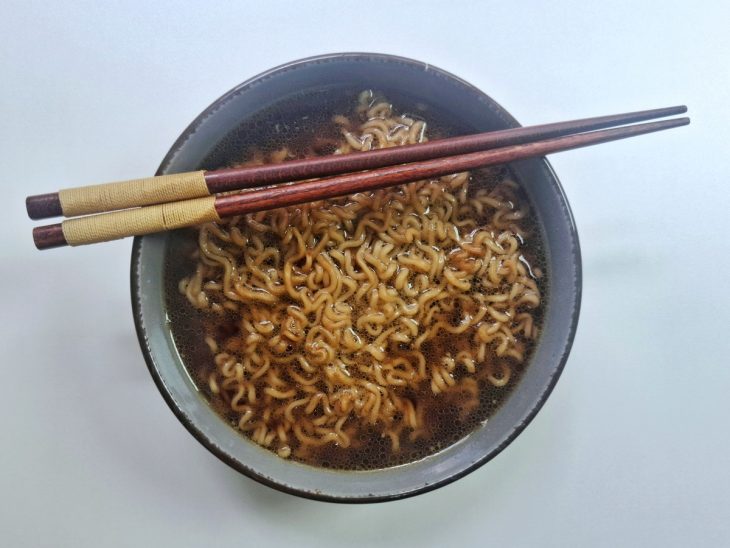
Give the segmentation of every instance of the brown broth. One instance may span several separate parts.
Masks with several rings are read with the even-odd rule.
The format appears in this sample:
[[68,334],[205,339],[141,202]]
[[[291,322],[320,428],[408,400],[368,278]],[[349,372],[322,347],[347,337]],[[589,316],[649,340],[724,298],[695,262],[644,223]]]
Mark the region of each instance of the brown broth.
[[[347,470],[361,470],[383,468],[419,460],[451,445],[466,436],[493,415],[519,382],[523,370],[529,363],[532,351],[530,342],[523,365],[513,365],[512,377],[505,387],[496,388],[483,375],[476,377],[479,388],[479,406],[465,416],[460,416],[464,398],[450,393],[435,398],[427,381],[418,390],[408,389],[400,393],[426,405],[425,420],[429,435],[412,442],[404,434],[399,452],[392,452],[389,438],[382,436],[380,430],[368,425],[362,425],[352,447],[346,449],[330,443],[299,456],[293,451],[291,458],[316,466]],[[254,149],[269,153],[286,146],[298,157],[304,157],[314,148],[317,154],[332,153],[332,144],[341,140],[338,129],[330,120],[334,114],[351,114],[360,90],[339,90],[297,95],[280,102],[250,118],[216,147],[201,165],[202,169],[214,169],[244,162]],[[212,354],[204,341],[205,334],[216,330],[221,336],[235,333],[238,329],[235,315],[221,316],[196,310],[178,290],[178,281],[194,271],[196,261],[190,258],[197,246],[197,230],[187,229],[169,234],[165,272],[165,286],[167,309],[173,336],[179,352],[194,381],[216,411],[236,429],[237,417],[225,409],[224,403],[209,392],[207,377],[214,367]],[[434,107],[383,89],[383,95],[393,103],[395,112],[427,120],[431,139],[474,132],[467,124],[455,123]],[[537,268],[546,273],[540,229],[532,214],[529,221],[520,223],[531,237],[522,248],[524,258],[533,269]],[[470,192],[478,188],[489,188],[507,174],[517,180],[508,168],[473,171]],[[443,344],[456,351],[472,343],[467,338],[442,335],[431,343],[431,353],[441,356]],[[542,306],[532,313],[539,329],[547,295],[544,274],[538,282],[542,296]],[[529,203],[526,195],[520,193],[524,203]]]

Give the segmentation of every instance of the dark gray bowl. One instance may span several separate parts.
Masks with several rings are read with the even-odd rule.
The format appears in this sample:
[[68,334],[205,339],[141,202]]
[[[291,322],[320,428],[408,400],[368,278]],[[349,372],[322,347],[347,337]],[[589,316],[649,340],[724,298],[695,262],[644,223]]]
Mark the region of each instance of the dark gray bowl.
[[[368,502],[398,499],[429,491],[458,479],[491,459],[520,434],[545,402],[558,379],[569,353],[578,321],[581,292],[581,265],[578,239],[569,205],[557,178],[546,159],[533,159],[512,164],[512,168],[527,192],[541,223],[547,248],[548,298],[541,337],[530,363],[514,391],[490,420],[463,440],[428,458],[398,467],[364,472],[331,471],[282,459],[245,438],[211,409],[186,372],[172,337],[167,317],[163,288],[163,268],[168,239],[164,233],[134,239],[131,268],[132,301],[138,337],[152,377],[169,406],[188,430],[215,455],[238,471],[269,486],[304,497],[341,502]],[[320,56],[286,64],[244,82],[213,103],[181,135],[163,161],[157,174],[196,170],[215,146],[238,127],[241,121],[282,98],[305,90],[340,86],[395,90],[438,106],[457,119],[467,121],[476,132],[519,126],[515,119],[487,95],[462,80],[430,65],[398,57],[377,54],[347,53]]]

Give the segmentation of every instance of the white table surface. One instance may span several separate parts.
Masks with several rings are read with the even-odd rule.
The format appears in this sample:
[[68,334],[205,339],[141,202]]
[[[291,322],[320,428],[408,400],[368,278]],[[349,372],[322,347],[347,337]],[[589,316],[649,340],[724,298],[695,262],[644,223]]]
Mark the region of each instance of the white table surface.
[[[0,545],[5,546],[430,546],[727,546],[730,541],[730,286],[726,278],[730,269],[730,115],[730,5],[726,2],[555,1],[551,2],[379,2],[241,2],[215,6],[161,2],[34,2],[5,0],[0,7],[0,157],[2,194],[1,271],[3,395],[0,399]],[[331,51],[379,51],[417,58],[454,72],[489,93],[526,124],[680,104],[690,105],[691,127],[551,157],[566,191],[578,224],[584,260],[584,295],[580,324],[571,357],[553,395],[528,429],[495,460],[457,483],[416,498],[387,504],[350,506],[314,502],[279,493],[237,474],[206,451],[178,422],[160,396],[145,367],[132,324],[128,280],[130,240],[84,248],[37,252],[32,245],[23,197],[70,185],[151,175],[173,141],[200,111],[229,88],[261,71],[290,60]]]

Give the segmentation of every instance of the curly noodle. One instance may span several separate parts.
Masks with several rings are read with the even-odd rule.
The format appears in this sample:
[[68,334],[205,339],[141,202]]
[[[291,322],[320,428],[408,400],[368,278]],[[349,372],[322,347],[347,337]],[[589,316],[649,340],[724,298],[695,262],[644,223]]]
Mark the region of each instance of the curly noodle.
[[[412,395],[425,393],[447,405],[459,405],[459,417],[464,420],[479,404],[478,378],[501,388],[509,383],[515,365],[525,360],[526,344],[538,335],[533,312],[542,304],[539,288],[522,256],[525,234],[519,224],[529,211],[518,195],[516,183],[504,178],[491,189],[469,190],[469,172],[340,199],[254,214],[200,227],[196,271],[179,282],[179,289],[194,307],[222,317],[234,317],[239,331],[225,338],[211,331],[205,338],[213,356],[208,377],[209,390],[237,420],[237,426],[255,442],[273,450],[281,457],[304,456],[310,448],[331,444],[346,448],[358,443],[358,431],[369,424],[390,440],[392,451],[398,451],[404,436],[412,440],[425,435],[424,402]],[[353,117],[335,116],[333,122],[340,128],[343,140],[335,153],[340,154],[426,141],[426,121],[394,114],[391,105],[363,91]],[[267,158],[272,162],[284,161],[290,153],[284,148]]]

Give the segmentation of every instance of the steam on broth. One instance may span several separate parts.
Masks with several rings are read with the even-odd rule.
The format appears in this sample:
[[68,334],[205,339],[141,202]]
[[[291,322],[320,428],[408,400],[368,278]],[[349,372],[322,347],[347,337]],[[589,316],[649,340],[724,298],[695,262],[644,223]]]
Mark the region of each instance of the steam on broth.
[[[383,468],[423,458],[461,439],[494,412],[517,383],[538,335],[544,298],[542,249],[539,230],[527,200],[508,167],[472,171],[343,198],[238,217],[171,234],[166,269],[166,294],[173,335],[188,370],[219,414],[255,442],[284,457],[319,466],[341,469]],[[388,96],[339,90],[288,99],[254,116],[212,152],[203,168],[266,163],[326,154],[340,154],[419,142],[469,132],[439,111],[392,93]]]

